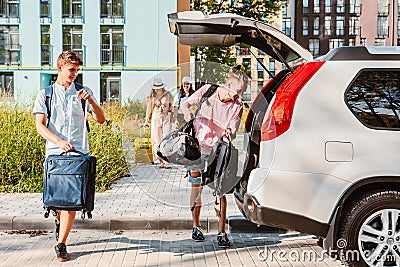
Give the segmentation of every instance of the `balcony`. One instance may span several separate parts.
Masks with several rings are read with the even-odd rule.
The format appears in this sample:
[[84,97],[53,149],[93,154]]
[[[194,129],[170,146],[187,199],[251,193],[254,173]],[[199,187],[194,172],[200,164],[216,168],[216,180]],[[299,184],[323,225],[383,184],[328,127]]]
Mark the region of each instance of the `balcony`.
[[[1,1],[0,4],[0,17],[5,18],[19,18],[20,13],[19,10],[19,1]],[[7,3],[4,3],[5,2]]]
[[53,54],[53,46],[51,45],[46,44],[42,44],[41,47],[41,65],[44,66],[52,66],[53,64],[52,60]]
[[63,1],[62,14],[62,22],[65,23],[84,23],[84,17],[83,15],[85,11],[84,8],[84,4],[82,0],[82,2],[77,0],[74,0],[70,1]]
[[100,17],[103,18],[124,18],[124,6],[122,1],[117,1],[113,0],[115,1],[108,1],[107,4],[102,3]]
[[386,5],[378,4],[378,16],[388,16],[389,14],[389,5]]
[[101,55],[101,65],[104,66],[123,66],[125,65],[125,61],[126,47],[122,44],[116,44],[112,45],[108,44],[102,44],[100,53]]
[[356,15],[361,15],[362,10],[361,12],[362,5],[350,5],[349,8],[349,13],[353,15],[355,14]]
[[21,55],[21,45],[11,45],[11,46],[0,49],[0,65],[13,66],[19,66],[21,62],[20,63]]

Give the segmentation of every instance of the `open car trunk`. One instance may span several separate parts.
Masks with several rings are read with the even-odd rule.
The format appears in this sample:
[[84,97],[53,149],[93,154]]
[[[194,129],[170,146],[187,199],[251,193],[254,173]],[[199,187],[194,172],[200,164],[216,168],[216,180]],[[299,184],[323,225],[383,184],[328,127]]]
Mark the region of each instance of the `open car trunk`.
[[184,11],[186,12],[173,13],[168,15],[170,31],[177,36],[181,44],[193,46],[214,47],[228,47],[236,44],[243,43],[255,47],[264,52],[275,60],[284,64],[286,68],[273,77],[263,88],[253,102],[250,110],[246,119],[244,138],[244,148],[245,154],[239,167],[242,171],[242,178],[235,191],[235,198],[239,208],[242,212],[243,196],[247,189],[247,183],[250,172],[258,165],[259,159],[259,148],[261,132],[261,125],[270,102],[279,87],[291,73],[292,69],[305,62],[312,61],[312,54],[282,32],[267,24],[259,21],[234,14],[227,13],[210,15],[206,16],[202,12],[196,11]]

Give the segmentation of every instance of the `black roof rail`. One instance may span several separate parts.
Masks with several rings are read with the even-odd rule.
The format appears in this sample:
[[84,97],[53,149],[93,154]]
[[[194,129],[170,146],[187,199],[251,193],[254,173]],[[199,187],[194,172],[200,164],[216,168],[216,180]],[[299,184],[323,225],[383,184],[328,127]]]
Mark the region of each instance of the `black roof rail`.
[[[383,52],[373,54],[369,52],[368,48],[364,46],[344,46],[333,49],[324,56],[318,59],[325,61],[341,61],[345,60],[347,61],[352,60],[356,61],[357,60],[363,61],[370,60],[370,61],[377,60],[381,60],[396,61],[400,60],[400,53],[390,53],[391,48],[387,49],[389,53],[381,53]],[[397,47],[393,47],[393,51],[395,51]]]

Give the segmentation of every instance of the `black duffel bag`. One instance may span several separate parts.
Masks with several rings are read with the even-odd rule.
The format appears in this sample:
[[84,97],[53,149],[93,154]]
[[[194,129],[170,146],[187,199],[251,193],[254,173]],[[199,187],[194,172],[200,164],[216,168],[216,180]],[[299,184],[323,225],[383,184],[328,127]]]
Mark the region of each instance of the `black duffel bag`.
[[199,143],[195,136],[195,132],[193,123],[193,119],[181,126],[179,129],[172,132],[165,137],[161,142],[157,150],[157,155],[164,160],[170,163],[179,165],[183,165],[188,166],[198,164],[200,163],[201,154],[200,150]]

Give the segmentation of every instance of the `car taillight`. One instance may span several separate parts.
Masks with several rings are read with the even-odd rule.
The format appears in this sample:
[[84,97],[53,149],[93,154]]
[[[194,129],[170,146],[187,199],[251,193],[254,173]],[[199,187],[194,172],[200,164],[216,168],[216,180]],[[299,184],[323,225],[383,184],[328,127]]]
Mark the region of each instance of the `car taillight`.
[[319,62],[308,62],[298,67],[286,80],[277,91],[275,96],[275,100],[272,105],[268,117],[262,126],[261,133],[261,141],[266,141],[271,140],[279,136],[288,130],[291,122],[296,99],[300,91],[304,86],[322,66],[326,62],[321,61]]

